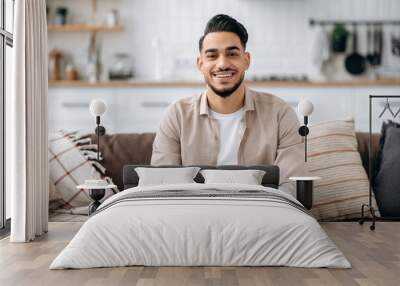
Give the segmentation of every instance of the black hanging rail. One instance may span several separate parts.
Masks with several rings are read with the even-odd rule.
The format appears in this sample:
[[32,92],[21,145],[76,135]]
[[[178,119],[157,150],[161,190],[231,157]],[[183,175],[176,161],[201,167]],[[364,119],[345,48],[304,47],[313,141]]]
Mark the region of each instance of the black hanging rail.
[[309,23],[311,26],[318,25],[323,25],[321,26],[328,25],[342,24],[347,25],[400,25],[400,20],[323,20],[309,19]]
[[[372,222],[369,229],[374,230],[375,228],[375,223],[377,219],[375,215],[375,209],[372,204],[372,198],[374,179],[373,175],[372,154],[372,103],[373,99],[386,99],[386,103],[382,112],[380,113],[379,118],[381,117],[386,110],[389,110],[394,119],[399,113],[400,109],[394,115],[390,108],[390,104],[388,100],[392,98],[400,98],[400,95],[369,95],[369,152],[368,150],[369,156],[368,165],[369,187],[369,199],[368,204],[362,204],[361,211],[361,217],[359,221],[360,224],[363,224],[365,219],[364,213],[365,209],[371,214]],[[399,221],[400,218],[390,218],[386,219],[381,217],[379,220],[390,220]]]

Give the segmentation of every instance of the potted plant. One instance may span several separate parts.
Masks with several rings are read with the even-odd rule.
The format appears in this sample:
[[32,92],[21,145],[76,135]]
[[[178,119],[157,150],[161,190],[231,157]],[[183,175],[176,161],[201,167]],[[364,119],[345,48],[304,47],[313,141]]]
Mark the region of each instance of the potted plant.
[[331,37],[332,52],[339,53],[345,52],[347,43],[347,40],[349,33],[345,26],[342,24],[336,24],[334,27]]

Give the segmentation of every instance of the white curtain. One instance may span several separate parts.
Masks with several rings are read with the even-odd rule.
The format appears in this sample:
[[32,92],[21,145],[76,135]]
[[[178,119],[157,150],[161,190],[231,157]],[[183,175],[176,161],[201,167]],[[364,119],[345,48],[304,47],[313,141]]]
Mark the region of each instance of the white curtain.
[[8,185],[11,190],[11,231],[10,242],[27,242],[32,240],[46,232],[48,228],[48,185],[49,181],[47,151],[48,142],[47,111],[47,90],[48,86],[47,63],[47,39],[46,6],[45,0],[15,0],[14,37],[13,57],[14,62],[11,98],[7,98],[9,108],[6,112],[6,147],[7,152],[6,159],[8,171]]

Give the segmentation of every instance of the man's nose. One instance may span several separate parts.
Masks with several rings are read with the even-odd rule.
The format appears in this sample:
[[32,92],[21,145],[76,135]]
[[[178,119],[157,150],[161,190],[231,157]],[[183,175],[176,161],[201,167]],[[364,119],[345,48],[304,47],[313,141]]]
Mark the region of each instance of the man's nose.
[[225,68],[229,67],[229,61],[225,55],[222,55],[218,58],[217,63],[217,67],[221,69],[225,69]]

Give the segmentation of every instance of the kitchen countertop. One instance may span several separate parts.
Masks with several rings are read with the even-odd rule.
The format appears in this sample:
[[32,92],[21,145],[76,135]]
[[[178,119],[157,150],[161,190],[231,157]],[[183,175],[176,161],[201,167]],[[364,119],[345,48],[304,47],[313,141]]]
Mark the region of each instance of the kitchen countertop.
[[[204,82],[193,80],[189,81],[181,80],[173,81],[137,80],[132,80],[128,81],[124,80],[108,81],[103,81],[92,83],[85,81],[66,81],[63,80],[59,81],[49,81],[49,88],[57,87],[64,88],[73,87],[96,88],[103,88],[108,87],[112,88],[145,87],[155,88],[162,87],[199,87],[204,86]],[[249,86],[293,87],[341,87],[364,86],[400,86],[400,79],[380,79],[378,80],[365,80],[343,81],[331,81],[327,82],[317,81],[309,81],[295,80],[281,81],[277,80],[251,81],[252,80],[245,81]]]

